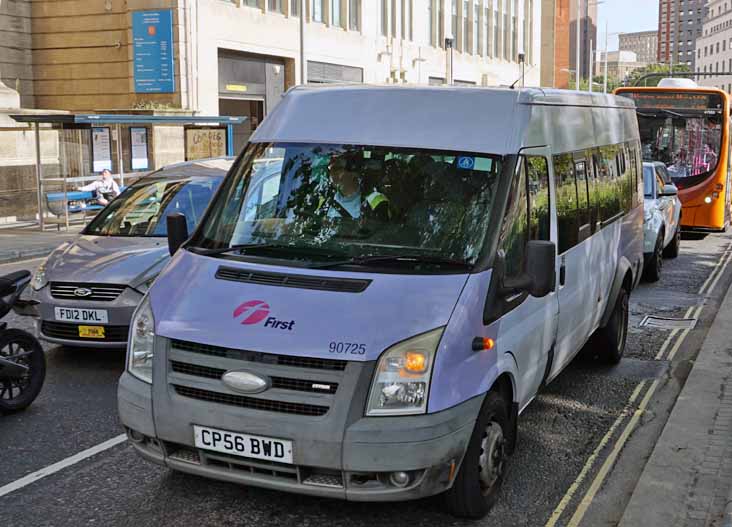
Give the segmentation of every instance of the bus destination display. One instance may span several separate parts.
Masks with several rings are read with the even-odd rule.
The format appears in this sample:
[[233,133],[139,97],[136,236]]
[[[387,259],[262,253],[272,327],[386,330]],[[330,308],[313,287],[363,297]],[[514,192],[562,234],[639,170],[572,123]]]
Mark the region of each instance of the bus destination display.
[[721,108],[721,100],[719,96],[715,94],[687,92],[623,92],[620,95],[632,98],[636,102],[636,108],[678,110],[697,110],[701,111]]

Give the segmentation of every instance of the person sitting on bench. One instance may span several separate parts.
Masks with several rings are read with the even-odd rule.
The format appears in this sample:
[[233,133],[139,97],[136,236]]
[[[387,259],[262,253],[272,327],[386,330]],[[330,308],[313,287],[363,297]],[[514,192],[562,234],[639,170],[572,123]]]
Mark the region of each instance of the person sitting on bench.
[[79,191],[95,191],[97,198],[97,203],[103,206],[105,206],[114,198],[120,194],[120,190],[118,185],[114,180],[111,173],[108,169],[104,169],[101,174],[101,179],[84,186],[78,188]]

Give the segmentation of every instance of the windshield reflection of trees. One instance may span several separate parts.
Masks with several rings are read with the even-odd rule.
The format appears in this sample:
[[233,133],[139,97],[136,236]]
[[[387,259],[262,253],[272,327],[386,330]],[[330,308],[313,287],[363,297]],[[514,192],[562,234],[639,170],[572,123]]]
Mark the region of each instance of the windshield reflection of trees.
[[[222,206],[214,206],[211,219],[203,228],[204,241],[194,241],[193,245],[268,244],[275,243],[310,249],[318,248],[352,256],[381,254],[434,252],[449,258],[474,260],[479,253],[486,231],[500,170],[500,158],[485,156],[481,157],[411,149],[318,144],[258,147],[250,159],[219,196]],[[352,178],[355,188],[346,193],[344,179]],[[283,159],[280,165],[266,161],[267,157]]]

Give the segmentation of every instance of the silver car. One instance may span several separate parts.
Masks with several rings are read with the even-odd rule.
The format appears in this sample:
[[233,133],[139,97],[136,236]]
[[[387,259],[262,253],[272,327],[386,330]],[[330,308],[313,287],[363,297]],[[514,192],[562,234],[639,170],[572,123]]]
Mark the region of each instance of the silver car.
[[680,222],[682,205],[677,195],[678,191],[667,172],[664,164],[660,162],[643,162],[644,188],[644,253],[645,267],[644,278],[648,281],[654,282],[659,280],[664,257],[675,258],[680,252],[681,226]]
[[47,341],[68,346],[125,348],[130,320],[136,306],[169,259],[167,242],[166,215],[177,211],[185,215],[190,233],[201,217],[233,161],[230,157],[171,165],[149,174],[128,187],[93,219],[77,238],[60,246],[42,263],[31,282],[33,299],[38,301],[38,335]]

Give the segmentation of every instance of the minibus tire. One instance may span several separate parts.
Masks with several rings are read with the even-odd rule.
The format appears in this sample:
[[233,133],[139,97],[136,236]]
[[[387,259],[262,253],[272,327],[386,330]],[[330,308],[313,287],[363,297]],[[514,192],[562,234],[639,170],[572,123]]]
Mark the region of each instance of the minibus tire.
[[629,310],[629,296],[624,286],[619,291],[614,310],[606,326],[598,329],[594,343],[597,347],[598,356],[604,362],[611,364],[618,364],[621,360],[623,356],[626,344],[627,337]]
[[670,244],[665,248],[663,252],[663,256],[667,258],[677,258],[680,252],[681,236],[681,229],[679,225]]
[[[508,404],[498,392],[489,392],[483,404],[460,468],[452,486],[444,495],[446,505],[451,514],[460,518],[478,519],[483,518],[490,510],[494,504],[503,481],[507,458],[507,443],[510,439],[510,421]],[[485,453],[483,448],[486,444],[493,445],[491,452],[483,462],[489,462],[492,457],[495,470],[491,473],[485,472],[480,459]],[[493,481],[488,487],[486,480]]]

